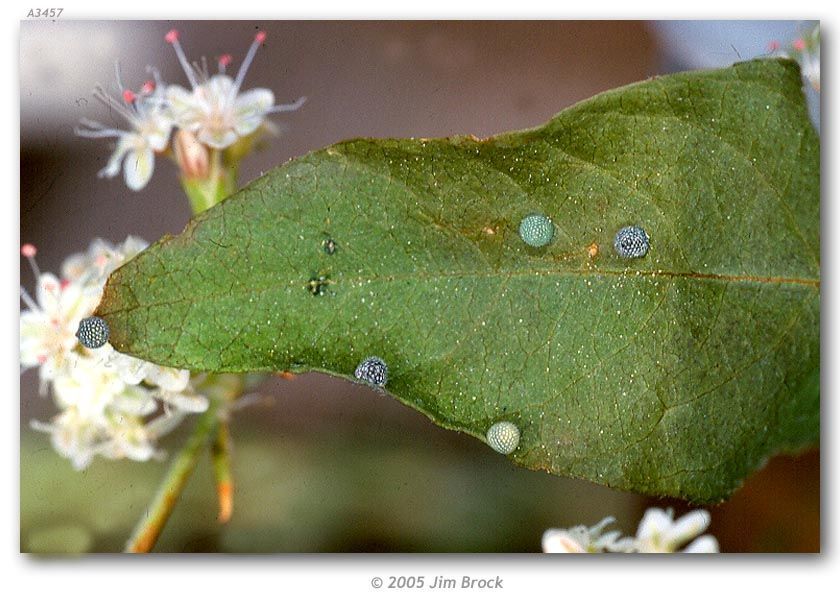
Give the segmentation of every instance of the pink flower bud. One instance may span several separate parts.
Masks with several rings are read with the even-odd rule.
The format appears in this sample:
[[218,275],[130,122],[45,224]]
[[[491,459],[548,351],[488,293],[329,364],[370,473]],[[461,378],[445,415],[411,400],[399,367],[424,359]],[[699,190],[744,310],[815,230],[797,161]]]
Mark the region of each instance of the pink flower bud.
[[209,154],[207,148],[197,140],[195,136],[189,131],[180,128],[175,135],[173,145],[177,163],[184,177],[191,179],[206,179],[209,175]]

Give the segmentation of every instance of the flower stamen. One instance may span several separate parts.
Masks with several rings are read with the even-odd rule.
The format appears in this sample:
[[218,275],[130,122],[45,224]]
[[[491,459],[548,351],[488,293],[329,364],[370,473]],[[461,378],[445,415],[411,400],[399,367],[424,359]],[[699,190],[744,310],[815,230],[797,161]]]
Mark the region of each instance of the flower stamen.
[[188,79],[193,87],[197,87],[199,85],[193,68],[189,63],[179,41],[179,33],[177,29],[172,29],[165,35],[165,41],[172,45],[176,53],[176,55]]
[[295,111],[301,107],[307,100],[307,96],[302,96],[292,103],[288,104],[280,105],[276,105],[266,110],[267,114],[273,113],[290,112]]
[[226,72],[226,68],[231,64],[232,60],[232,56],[229,54],[224,54],[218,58],[219,72],[223,74]]
[[27,243],[22,245],[21,250],[21,254],[26,258],[29,263],[32,270],[36,278],[40,278],[41,274],[40,270],[34,257],[35,257],[37,253],[37,248],[33,244]]
[[249,68],[259,48],[266,39],[266,33],[260,30],[256,35],[237,73],[233,87],[230,93],[230,97],[235,97],[243,82]]

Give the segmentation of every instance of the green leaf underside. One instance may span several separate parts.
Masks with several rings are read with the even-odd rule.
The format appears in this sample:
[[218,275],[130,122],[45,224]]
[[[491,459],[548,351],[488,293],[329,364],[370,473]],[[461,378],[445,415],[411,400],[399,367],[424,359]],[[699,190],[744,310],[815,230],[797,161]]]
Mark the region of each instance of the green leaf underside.
[[[816,443],[819,436],[819,142],[806,114],[798,67],[790,61],[759,60],[720,70],[671,75],[610,91],[565,110],[542,127],[481,140],[469,137],[427,140],[352,140],[318,151],[274,169],[226,201],[194,219],[180,236],[163,239],[113,274],[97,313],[109,321],[112,343],[118,350],[161,364],[206,371],[315,370],[350,378],[361,359],[381,356],[390,367],[387,391],[443,426],[483,438],[490,424],[503,420],[518,424],[522,442],[510,456],[516,464],[644,493],[711,502],[725,498],[770,455]],[[617,229],[639,224],[651,238],[645,258],[621,259],[611,245]],[[550,245],[529,247],[517,235],[521,219],[532,212],[549,215],[556,228]],[[335,253],[324,251],[327,239],[335,240]]]

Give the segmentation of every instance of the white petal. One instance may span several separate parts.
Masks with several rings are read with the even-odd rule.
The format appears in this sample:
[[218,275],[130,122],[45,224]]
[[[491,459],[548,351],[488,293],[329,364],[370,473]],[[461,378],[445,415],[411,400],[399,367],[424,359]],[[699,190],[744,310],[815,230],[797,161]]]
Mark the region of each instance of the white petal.
[[[63,323],[68,332],[74,336],[80,321],[92,314],[99,302],[102,292],[102,285],[98,282],[94,285],[83,286],[75,282],[68,282],[61,292],[59,318]],[[68,348],[76,344],[74,340]]]
[[208,82],[200,87],[197,93],[209,106],[220,108],[226,104],[230,98],[232,94],[234,86],[234,82],[232,78],[226,75],[218,74],[210,78]]
[[572,535],[567,530],[559,529],[550,529],[544,532],[542,539],[542,544],[543,552],[548,553],[585,553],[586,549],[579,539]]
[[108,163],[103,169],[99,171],[98,176],[103,177],[112,178],[118,174],[124,157],[135,145],[135,138],[138,137],[133,134],[127,134],[120,137],[117,143],[116,148],[110,157]]
[[719,545],[715,537],[711,535],[704,535],[695,540],[685,548],[684,553],[719,553]]
[[90,242],[87,252],[87,257],[91,263],[103,262],[109,260],[114,255],[115,251],[113,244],[101,238],[95,238]]
[[36,301],[43,311],[50,317],[57,316],[60,310],[61,292],[61,288],[59,280],[52,273],[44,273],[38,279],[36,289]]
[[178,410],[171,410],[153,419],[146,424],[146,430],[150,438],[154,439],[158,439],[172,431],[182,422],[186,413]]
[[709,527],[711,521],[710,514],[704,510],[696,510],[686,514],[675,521],[663,534],[661,540],[662,544],[675,549],[683,544],[699,535]]
[[150,460],[155,455],[155,449],[148,441],[123,441],[121,448],[126,457],[134,461],[143,462]]
[[111,407],[115,410],[137,416],[143,416],[151,414],[157,409],[157,405],[150,392],[139,386],[132,386],[125,389],[123,393],[112,400]]
[[238,96],[234,105],[235,125],[236,132],[241,136],[247,135],[255,131],[262,123],[268,110],[274,105],[274,95],[270,90],[262,88],[256,88],[243,93]]
[[146,132],[145,136],[146,142],[151,149],[158,152],[162,151],[168,146],[171,129],[171,122],[167,127],[160,124],[153,130]]
[[142,424],[134,419],[125,417],[118,417],[109,432],[111,439],[101,450],[102,454],[114,459],[127,458],[137,461],[147,461],[154,456],[155,450],[149,440],[146,432]]
[[[63,456],[70,459],[74,470],[79,471],[85,470],[90,464],[94,458],[94,454],[88,446],[76,447],[78,448],[67,449],[63,451],[56,449]],[[55,441],[53,445],[55,446]]]
[[205,115],[205,106],[198,96],[193,92],[185,89],[177,85],[171,85],[167,87],[166,96],[169,106],[170,114],[177,125],[185,129],[194,129],[199,127]]
[[637,537],[640,541],[659,537],[671,526],[673,519],[671,512],[654,507],[647,510],[640,523],[637,532]]
[[629,553],[634,552],[637,550],[635,538],[630,537],[626,537],[619,539],[607,539],[607,535],[601,538],[604,543],[604,547],[611,552],[616,552]]
[[151,364],[147,362],[124,354],[113,351],[107,360],[109,366],[115,370],[126,384],[131,385],[136,385],[142,382],[146,377]]
[[77,253],[68,257],[62,262],[61,273],[64,278],[71,280],[75,280],[83,276],[89,265],[86,253]]
[[44,314],[40,312],[25,311],[20,314],[20,364],[25,367],[32,367],[41,364],[40,358],[45,352],[45,341],[49,333],[49,325]]
[[63,408],[72,407],[77,411],[79,418],[89,421],[101,421],[107,408],[115,396],[122,394],[126,386],[115,370],[106,366],[101,359],[74,354],[68,364],[65,372],[59,373],[53,382],[53,395],[57,404]]
[[118,251],[121,256],[123,262],[130,259],[150,245],[145,240],[139,237],[130,235],[126,239],[118,248]]
[[59,455],[72,461],[73,469],[82,470],[89,465],[95,454],[96,426],[80,417],[75,410],[71,409],[65,411],[54,417],[49,425],[38,424],[38,429],[49,430],[53,447]]
[[163,367],[149,363],[149,368],[146,375],[147,380],[167,392],[181,392],[188,386],[190,374],[188,370],[181,370],[167,367]]
[[214,127],[203,127],[197,133],[197,139],[201,142],[215,149],[223,149],[233,144],[238,138],[236,133],[232,128]]
[[209,401],[206,397],[193,393],[167,393],[162,396],[162,400],[172,406],[185,412],[194,413],[200,413],[206,411],[209,405]]
[[150,147],[143,147],[145,148],[133,150],[126,156],[123,168],[126,185],[133,191],[139,191],[147,184],[151,177],[154,165],[154,154]]
[[609,516],[604,518],[599,522],[595,525],[589,528],[588,531],[590,536],[595,536],[599,535],[604,528],[609,525],[615,522],[615,517]]

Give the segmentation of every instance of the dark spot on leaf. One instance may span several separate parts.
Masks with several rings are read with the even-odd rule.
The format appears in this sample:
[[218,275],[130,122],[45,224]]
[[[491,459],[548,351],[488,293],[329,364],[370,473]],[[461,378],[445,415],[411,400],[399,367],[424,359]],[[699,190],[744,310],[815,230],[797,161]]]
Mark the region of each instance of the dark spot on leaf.
[[323,296],[331,282],[330,281],[327,275],[319,275],[311,278],[310,279],[307,284],[307,288],[313,296]]

